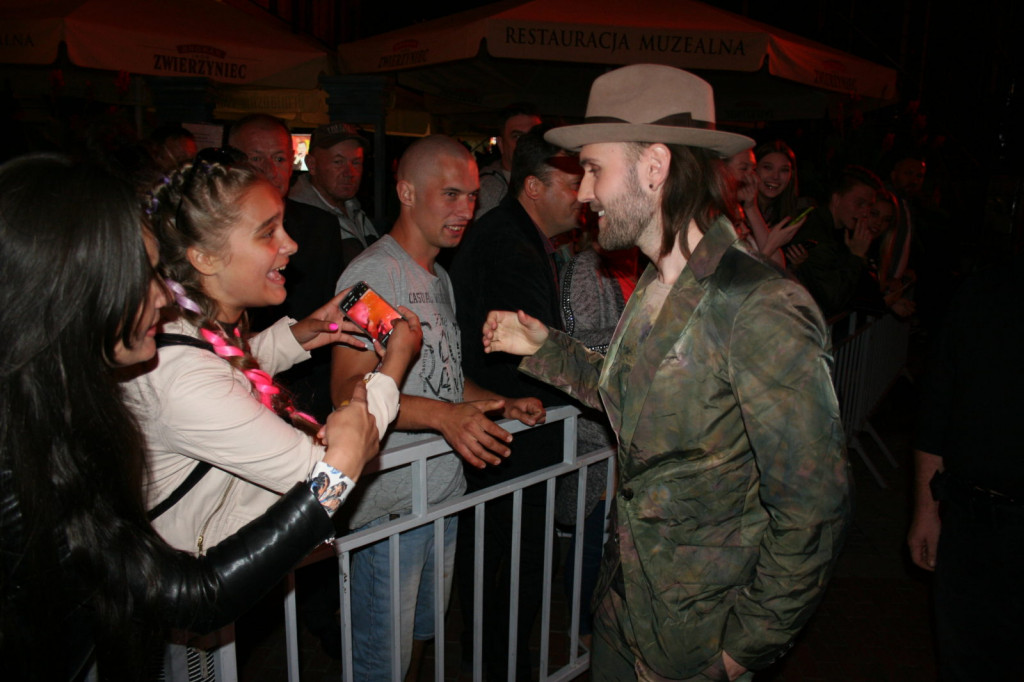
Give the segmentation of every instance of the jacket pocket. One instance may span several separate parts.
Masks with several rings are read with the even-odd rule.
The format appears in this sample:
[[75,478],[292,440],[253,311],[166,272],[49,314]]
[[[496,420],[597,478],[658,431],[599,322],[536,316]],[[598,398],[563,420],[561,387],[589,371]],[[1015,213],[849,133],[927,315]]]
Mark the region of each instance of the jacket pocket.
[[678,545],[671,553],[671,558],[664,556],[665,552],[654,552],[646,563],[645,570],[651,581],[652,591],[669,609],[706,611],[714,608],[718,598],[732,588],[747,585],[752,578],[759,554],[759,547],[726,546],[722,547],[708,546]]
[[659,674],[672,679],[688,679],[708,667],[721,650],[725,626],[739,590],[751,580],[758,555],[758,547],[680,545],[671,553],[671,558],[656,554],[643,563],[651,590],[631,590],[627,583],[627,594],[636,641],[645,661]]

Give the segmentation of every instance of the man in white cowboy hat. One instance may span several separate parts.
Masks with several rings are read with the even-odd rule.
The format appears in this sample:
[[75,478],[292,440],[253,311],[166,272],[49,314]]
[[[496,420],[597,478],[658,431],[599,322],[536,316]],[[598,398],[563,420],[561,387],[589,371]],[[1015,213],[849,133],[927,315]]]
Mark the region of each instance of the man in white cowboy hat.
[[619,480],[613,507],[614,528],[597,586],[592,671],[595,680],[746,680],[784,653],[819,601],[839,550],[850,511],[848,467],[836,398],[831,383],[828,329],[808,292],[747,251],[732,227],[730,191],[720,159],[752,145],[747,137],[715,130],[712,88],[697,76],[670,67],[634,64],[603,75],[593,83],[584,123],[551,130],[546,138],[565,148],[578,149],[585,174],[578,196],[599,214],[599,243],[607,250],[637,245],[653,262],[636,287],[605,355],[597,354],[521,312],[493,311],[483,329],[486,349],[527,355],[519,369],[606,411],[618,437]]

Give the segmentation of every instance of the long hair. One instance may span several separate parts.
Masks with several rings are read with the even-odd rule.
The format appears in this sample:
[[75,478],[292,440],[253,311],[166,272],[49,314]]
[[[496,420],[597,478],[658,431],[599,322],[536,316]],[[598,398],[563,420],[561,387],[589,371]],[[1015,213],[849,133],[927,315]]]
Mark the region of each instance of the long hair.
[[790,161],[792,173],[790,181],[781,194],[775,200],[767,200],[758,193],[758,203],[766,222],[770,225],[786,216],[792,216],[796,214],[799,195],[799,186],[795,153],[783,140],[776,140],[771,142],[764,143],[755,148],[755,158],[758,163],[766,156],[775,153],[785,156]]
[[720,216],[725,216],[735,225],[738,220],[735,211],[734,190],[728,180],[723,160],[712,151],[700,148],[671,144],[667,146],[670,151],[671,157],[668,176],[664,185],[660,209],[663,229],[662,255],[669,253],[678,239],[684,256],[688,259],[692,256],[686,238],[688,226],[691,220],[695,221],[700,233],[704,234]]
[[877,192],[876,203],[887,202],[892,209],[893,220],[887,228],[876,237],[878,241],[880,254],[880,262],[878,266],[879,281],[884,290],[892,279],[899,264],[897,254],[902,251],[904,244],[898,242],[899,237],[906,237],[904,230],[904,217],[898,199],[895,194],[882,187]]
[[[16,499],[19,513],[0,516],[0,536],[5,542],[0,587],[4,605],[0,628],[0,647],[7,651],[22,649],[27,660],[70,609],[68,580],[87,601],[100,637],[122,638],[135,607],[125,576],[139,571],[150,576],[157,537],[146,520],[142,495],[145,455],[143,434],[124,403],[111,367],[117,341],[127,344],[153,275],[143,244],[137,197],[128,185],[99,168],[74,164],[60,156],[30,156],[0,166],[0,338],[0,470],[4,475],[4,499]],[[35,666],[47,666],[46,660],[34,660]]]
[[[216,333],[243,351],[243,355],[224,358],[228,363],[241,372],[260,368],[248,345],[248,315],[244,314],[238,326],[238,334],[226,333],[216,318],[219,305],[203,288],[200,273],[193,267],[187,252],[193,246],[214,253],[224,253],[230,233],[239,220],[243,195],[258,184],[267,182],[260,174],[245,166],[228,166],[198,161],[174,172],[154,188],[149,212],[151,224],[160,246],[161,264],[168,276],[182,285],[188,298],[199,306],[199,313],[182,307],[178,313],[196,327]],[[273,409],[310,436],[315,434],[320,427],[304,415],[293,410],[291,398],[287,391],[282,390],[273,397]]]

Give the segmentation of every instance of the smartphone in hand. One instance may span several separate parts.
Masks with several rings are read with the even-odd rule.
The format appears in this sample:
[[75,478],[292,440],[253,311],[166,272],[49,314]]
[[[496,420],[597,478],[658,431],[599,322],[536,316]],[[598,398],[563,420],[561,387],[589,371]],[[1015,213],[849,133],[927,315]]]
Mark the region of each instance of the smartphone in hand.
[[401,314],[384,299],[375,292],[366,282],[362,281],[353,286],[349,293],[343,298],[339,305],[346,317],[366,331],[370,338],[385,346],[393,330],[393,324],[396,319],[403,319]]
[[797,222],[812,212],[815,208],[813,205],[808,207],[800,213],[795,217],[790,220],[788,224],[792,224]]

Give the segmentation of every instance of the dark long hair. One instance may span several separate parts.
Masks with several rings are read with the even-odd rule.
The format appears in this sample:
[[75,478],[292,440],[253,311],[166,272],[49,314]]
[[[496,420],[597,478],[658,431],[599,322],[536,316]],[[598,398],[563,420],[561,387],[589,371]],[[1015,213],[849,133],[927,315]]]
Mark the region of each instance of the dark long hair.
[[689,222],[694,219],[701,234],[705,234],[719,216],[726,216],[734,225],[737,221],[733,189],[727,178],[723,160],[715,153],[707,149],[672,144],[666,145],[671,153],[669,172],[662,195],[661,212],[663,231],[662,254],[669,253],[678,238],[684,256],[689,259],[691,254],[686,237]]
[[764,143],[755,148],[755,158],[758,163],[767,155],[775,153],[783,155],[790,161],[792,172],[790,182],[780,195],[774,200],[763,199],[759,192],[758,203],[766,222],[770,225],[786,216],[792,216],[796,214],[799,195],[799,186],[795,153],[783,140],[776,140],[771,142]]
[[124,404],[111,367],[117,341],[127,344],[153,275],[141,235],[138,201],[132,189],[118,178],[98,168],[73,163],[60,156],[30,156],[0,166],[0,366],[0,471],[3,475],[4,514],[0,515],[0,537],[3,543],[0,589],[4,606],[0,626],[0,648],[39,668],[64,662],[31,658],[61,626],[63,617],[78,606],[68,595],[76,593],[87,606],[99,637],[114,640],[123,636],[135,607],[125,576],[132,572],[151,576],[157,538],[145,517],[142,491],[145,462],[144,440],[139,427]]

